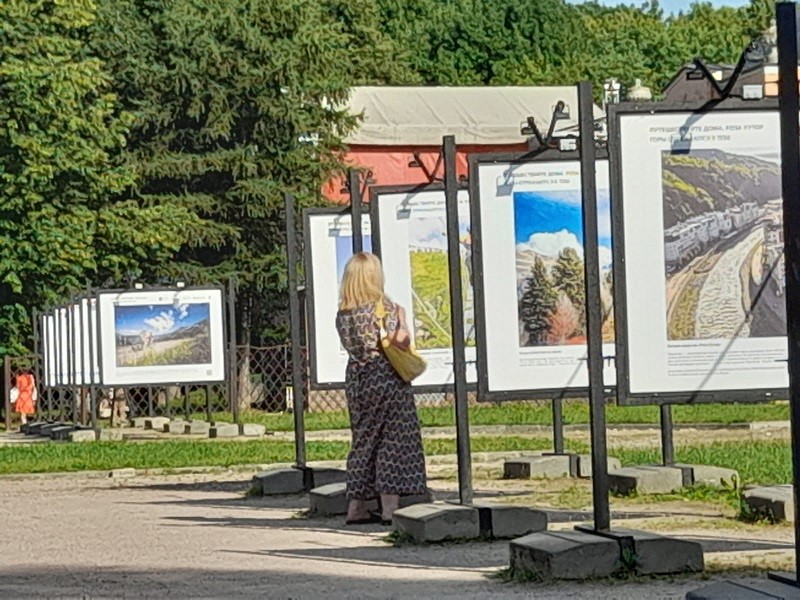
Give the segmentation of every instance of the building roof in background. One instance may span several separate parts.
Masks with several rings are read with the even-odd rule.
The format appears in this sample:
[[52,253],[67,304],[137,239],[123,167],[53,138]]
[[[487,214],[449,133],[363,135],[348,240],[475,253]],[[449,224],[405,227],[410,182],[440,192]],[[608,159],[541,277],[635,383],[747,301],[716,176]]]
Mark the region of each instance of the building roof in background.
[[[427,146],[440,145],[444,135],[454,135],[458,144],[516,144],[524,142],[527,137],[520,133],[521,126],[531,115],[544,136],[548,128],[557,101],[564,101],[571,118],[557,121],[555,134],[577,133],[577,88],[573,86],[554,87],[354,87],[347,106],[352,114],[364,113],[364,120],[359,129],[345,139],[349,145],[412,145]],[[595,106],[594,112],[595,120],[605,116],[601,108]]]

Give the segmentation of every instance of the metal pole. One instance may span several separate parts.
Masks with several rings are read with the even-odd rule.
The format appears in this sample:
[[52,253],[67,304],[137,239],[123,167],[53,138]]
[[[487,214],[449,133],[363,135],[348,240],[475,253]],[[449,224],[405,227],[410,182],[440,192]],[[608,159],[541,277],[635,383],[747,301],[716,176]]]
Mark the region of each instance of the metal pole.
[[675,464],[674,453],[674,438],[673,433],[674,431],[672,413],[670,404],[660,404],[660,411],[661,438],[662,454],[662,462],[664,466],[671,466]]
[[42,411],[41,408],[44,398],[42,379],[42,373],[44,366],[44,358],[42,350],[41,336],[42,326],[42,316],[37,310],[33,310],[33,327],[34,359],[33,371],[34,381],[34,387],[37,391],[37,400],[35,410],[36,420],[41,420]]
[[360,186],[361,184],[359,171],[351,169],[348,173],[350,199],[353,254],[355,254],[363,251],[362,220],[362,202]]
[[563,399],[559,397],[552,400],[553,435],[554,451],[555,454],[564,454],[564,434],[563,411]]
[[[297,239],[295,227],[296,214],[294,196],[287,193],[285,197],[286,227],[287,274],[290,314],[292,358],[292,385],[294,405],[295,462],[297,468],[304,468],[306,464],[305,429],[304,415],[305,409],[304,379],[302,351],[300,302],[299,303],[297,266],[298,264]],[[354,247],[356,236],[356,229],[354,225],[353,232]],[[358,229],[358,237],[360,240],[360,225]]]
[[584,272],[587,331],[591,445],[592,449],[594,526],[596,531],[607,531],[610,527],[609,482],[607,467],[607,445],[603,369],[602,330],[596,186],[596,154],[595,149],[592,86],[590,82],[578,83],[580,156],[584,246]]
[[214,420],[213,415],[212,407],[210,390],[210,386],[206,385],[205,388],[206,413],[207,417],[207,422],[211,422]]
[[74,312],[71,304],[67,304],[67,348],[69,349],[68,362],[68,370],[67,379],[72,395],[72,421],[73,425],[77,425],[79,418],[79,392],[76,387],[76,372],[77,368],[75,352],[75,325]]
[[230,407],[233,417],[235,423],[239,424],[241,420],[239,410],[238,387],[238,356],[236,338],[237,333],[236,326],[236,289],[234,280],[231,277],[228,284],[228,314],[229,354],[228,358],[229,366],[229,387]]
[[[789,394],[791,409],[791,429],[794,505],[795,517],[794,521],[795,559],[800,561],[800,468],[800,148],[798,133],[800,127],[798,91],[798,40],[797,5],[792,2],[780,2],[776,4],[779,63],[779,95],[781,142],[784,254],[785,265]],[[795,578],[800,574],[800,568],[796,568]],[[793,583],[800,584],[800,578]]]
[[10,401],[11,379],[11,367],[10,358],[7,354],[4,358],[4,383],[3,387],[4,391],[5,423],[5,428],[7,432],[11,430],[11,408]]
[[458,184],[456,165],[456,148],[455,137],[451,135],[443,137],[448,257],[451,312],[451,325],[453,349],[454,386],[459,494],[460,504],[471,504],[473,497],[473,493],[469,429],[466,372],[465,341],[461,257],[459,245]]
[[[97,334],[96,327],[96,319],[92,319],[92,303],[94,299],[91,292],[91,288],[87,288],[87,310],[88,352],[88,361],[89,359],[88,371],[90,375],[89,399],[90,413],[90,424],[92,429],[97,429],[97,418],[98,408],[97,393],[98,391],[96,386],[100,383],[94,368],[96,359],[95,354],[94,341]],[[95,318],[97,313],[95,309]]]

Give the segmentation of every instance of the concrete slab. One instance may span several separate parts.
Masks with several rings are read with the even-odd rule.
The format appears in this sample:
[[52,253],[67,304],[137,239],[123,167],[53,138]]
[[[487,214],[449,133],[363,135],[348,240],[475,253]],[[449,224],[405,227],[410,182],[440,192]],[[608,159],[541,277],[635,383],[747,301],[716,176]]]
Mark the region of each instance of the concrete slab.
[[48,433],[50,439],[58,441],[70,440],[70,434],[75,431],[80,429],[72,425],[63,425],[63,426],[50,429]]
[[45,426],[51,424],[45,421],[38,421],[36,422],[30,423],[26,425],[26,430],[22,432],[28,435],[41,435],[41,429]]
[[619,547],[616,541],[598,536],[576,531],[534,533],[512,541],[510,545],[510,567],[518,573],[525,573],[542,580],[565,579],[584,579],[610,576],[618,569]]
[[476,508],[462,505],[439,503],[428,503],[415,505],[397,510],[394,514],[393,523],[396,531],[407,534],[417,543],[434,542],[439,542],[451,539],[473,539],[479,537],[480,533],[479,514]]
[[209,423],[205,421],[193,421],[185,425],[183,433],[189,435],[189,434],[196,435],[209,435],[211,427]]
[[[704,568],[704,558],[702,546],[699,542],[694,542],[660,535],[648,532],[623,528],[615,528],[609,532],[602,534],[618,541],[622,558],[620,567],[629,569],[639,575],[664,575],[702,572]],[[624,563],[629,560],[629,564]]]
[[755,518],[762,518],[776,522],[794,522],[794,502],[792,485],[786,485],[759,487],[746,490],[742,493],[743,500]]
[[259,473],[253,477],[251,491],[255,495],[266,496],[296,494],[301,493],[305,491],[303,473],[301,470],[292,468],[281,468],[279,469],[272,469]]
[[728,486],[732,487],[742,481],[736,470],[732,469],[708,465],[682,464],[675,464],[675,467],[683,469],[689,469],[691,474],[691,484],[702,484],[714,486]]
[[514,459],[505,461],[504,466],[504,479],[556,478],[563,477],[569,477],[571,473],[570,462],[570,455],[567,454],[563,455],[547,455]]
[[118,469],[114,469],[109,472],[109,477],[111,478],[118,479],[131,478],[136,476],[136,470],[133,468],[122,468]]
[[530,534],[547,530],[548,518],[546,512],[527,507],[483,502],[477,502],[472,505],[478,509],[481,534],[496,539],[509,539],[521,537]]
[[712,584],[691,592],[685,596],[686,600],[800,600],[800,588],[769,580],[759,579],[753,579],[737,582],[724,581]]
[[180,419],[176,420],[171,420],[163,425],[162,429],[164,433],[183,434],[187,425],[190,425],[191,422]]
[[145,422],[150,418],[148,417],[137,417],[130,420],[130,423],[132,427],[144,429],[145,427]]
[[81,430],[76,430],[69,432],[69,437],[70,441],[75,442],[93,442],[97,440],[97,432],[93,430],[88,429],[83,429]]
[[209,438],[234,438],[239,436],[239,426],[236,424],[226,424],[220,423],[209,428]]
[[[309,491],[310,513],[314,515],[323,516],[343,515],[347,513],[346,482],[329,483],[315,488]],[[417,504],[430,503],[430,494],[406,496],[400,497],[400,509]],[[368,503],[369,510],[378,510],[379,506],[378,501],[374,500]]]
[[[578,458],[577,477],[582,478],[592,478],[592,468],[591,455],[579,455]],[[621,463],[619,459],[612,457],[607,457],[607,471],[617,470],[621,468]]]
[[39,435],[46,437],[50,437],[50,433],[53,429],[66,426],[68,424],[61,422],[56,423],[50,423],[43,426],[39,429]]
[[335,483],[346,483],[347,475],[346,470],[333,468],[319,468],[309,467],[311,480],[310,478],[312,488],[319,487]]
[[151,417],[144,420],[144,429],[147,430],[163,431],[163,426],[171,420],[167,417]]
[[106,429],[108,428],[99,430],[98,437],[99,441],[121,441],[123,438],[123,431],[120,429]]
[[246,437],[263,437],[266,433],[266,426],[259,424],[248,423],[244,423],[239,425],[239,434]]
[[650,494],[669,493],[681,489],[683,485],[683,473],[681,469],[673,467],[657,466],[639,466],[635,467],[626,467],[609,471],[610,492],[622,495],[629,495],[633,493],[642,494]]

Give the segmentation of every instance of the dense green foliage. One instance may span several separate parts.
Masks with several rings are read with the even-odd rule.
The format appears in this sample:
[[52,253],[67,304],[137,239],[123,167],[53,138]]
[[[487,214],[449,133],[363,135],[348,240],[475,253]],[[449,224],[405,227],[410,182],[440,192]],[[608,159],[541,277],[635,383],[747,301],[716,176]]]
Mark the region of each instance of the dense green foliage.
[[241,342],[282,339],[286,304],[282,204],[284,191],[295,192],[304,206],[317,202],[321,183],[340,167],[343,135],[357,126],[358,118],[335,109],[353,84],[499,85],[568,84],[590,77],[599,95],[602,82],[613,76],[629,87],[639,77],[657,93],[683,64],[697,56],[713,61],[734,63],[749,40],[767,27],[774,10],[773,0],[754,0],[742,10],[696,4],[685,14],[665,18],[655,1],[640,7],[605,7],[592,3],[575,6],[556,0],[253,0],[7,0],[0,5],[0,249],[0,354],[30,347],[31,313],[65,299],[86,285],[124,284],[136,277],[155,283],[180,278],[193,283],[237,281]]

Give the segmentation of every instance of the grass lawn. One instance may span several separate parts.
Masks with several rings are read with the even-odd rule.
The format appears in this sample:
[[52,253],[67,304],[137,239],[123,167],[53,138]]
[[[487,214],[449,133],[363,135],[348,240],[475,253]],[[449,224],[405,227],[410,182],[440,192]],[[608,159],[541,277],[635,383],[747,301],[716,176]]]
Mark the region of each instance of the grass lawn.
[[[789,408],[787,403],[763,404],[712,404],[673,406],[673,422],[680,423],[714,423],[727,424],[782,420],[789,420]],[[552,415],[550,402],[509,402],[501,404],[483,404],[470,407],[469,417],[471,425],[552,425]],[[659,424],[659,410],[657,406],[625,407],[609,405],[606,411],[608,424]],[[347,412],[343,410],[323,413],[310,413],[305,416],[306,430],[313,431],[350,428]],[[271,431],[291,431],[293,427],[293,415],[286,413],[269,413],[250,411],[243,415],[243,421],[263,424]],[[450,407],[422,407],[418,410],[423,426],[428,427],[454,426],[454,410]],[[565,424],[589,424],[589,413],[587,403],[579,401],[566,401],[563,411]],[[218,420],[230,420],[230,415],[218,414]],[[206,418],[201,414],[197,418]]]
[[[244,464],[288,463],[294,460],[294,448],[291,442],[268,440],[256,440],[244,442],[178,440],[159,442],[99,442],[86,444],[52,443],[0,447],[0,474],[55,472],[125,468],[172,468],[196,466],[230,466]],[[716,465],[738,469],[744,483],[785,483],[791,480],[790,446],[787,441],[744,441],[740,442],[722,442],[699,446],[677,447],[676,456],[678,461]],[[481,452],[550,449],[552,440],[546,438],[525,438],[509,436],[474,436],[471,441],[472,452]],[[345,459],[349,443],[338,441],[312,441],[307,444],[308,461]],[[617,450],[613,453],[626,465],[658,462],[658,449],[647,450]],[[424,442],[427,455],[455,454],[455,439],[432,439]],[[568,442],[568,448],[579,453],[589,451],[584,444]]]

